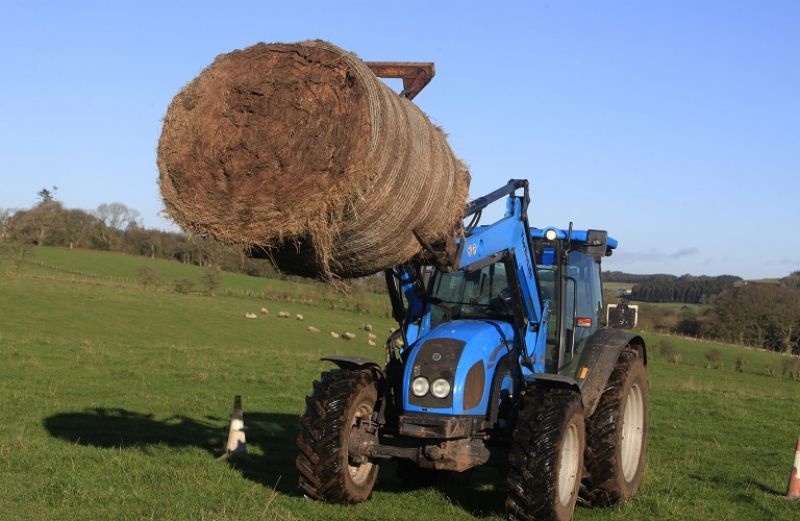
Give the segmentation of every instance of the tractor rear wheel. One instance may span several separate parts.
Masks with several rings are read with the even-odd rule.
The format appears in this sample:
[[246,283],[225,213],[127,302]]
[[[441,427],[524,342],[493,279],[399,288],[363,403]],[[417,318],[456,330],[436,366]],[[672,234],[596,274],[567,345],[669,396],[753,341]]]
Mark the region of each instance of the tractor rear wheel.
[[640,351],[634,347],[628,346],[622,351],[595,411],[587,421],[587,436],[586,465],[589,476],[585,483],[584,493],[586,501],[592,506],[608,506],[627,500],[638,491],[644,470],[648,440],[649,413],[648,386],[644,361]]
[[575,507],[583,469],[583,456],[585,448],[585,436],[583,408],[578,394],[570,390],[559,388],[539,388],[523,397],[523,404],[518,414],[509,455],[510,466],[507,479],[509,489],[506,504],[509,520],[540,521],[567,521],[571,519]]
[[369,417],[372,413],[378,398],[378,392],[375,379],[370,372],[337,369],[323,373],[321,380],[314,382],[312,395],[306,398],[307,408],[300,420],[301,430],[297,439],[298,455],[295,463],[300,475],[299,486],[310,498],[333,503],[357,503],[365,500],[370,496],[378,475],[378,465],[368,461],[353,461],[348,449],[351,434],[355,433],[360,419]]

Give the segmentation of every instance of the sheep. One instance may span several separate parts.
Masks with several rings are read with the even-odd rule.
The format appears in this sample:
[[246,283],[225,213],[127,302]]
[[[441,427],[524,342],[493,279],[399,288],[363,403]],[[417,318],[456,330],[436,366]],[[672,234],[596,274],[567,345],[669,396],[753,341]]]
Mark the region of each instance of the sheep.
[[363,324],[362,325],[362,329],[365,331],[369,332],[373,331],[373,327],[371,324],[367,323]]
[[304,320],[304,316],[301,314],[296,314],[295,318],[296,318],[297,321],[302,321]]
[[244,316],[248,319],[256,319],[257,317],[258,316],[254,313],[247,312]]
[[368,333],[368,339],[370,340],[374,340],[378,337],[376,335],[372,333]]
[[340,338],[340,337],[339,333],[331,331],[330,334],[331,337],[334,338]]
[[341,337],[345,339],[350,340],[354,339],[356,336],[354,333],[347,331],[343,333],[342,333]]
[[266,308],[262,307],[260,310],[260,313],[263,315],[267,315],[269,314],[269,310]]
[[368,345],[372,346],[376,346],[376,342],[371,339],[368,340]]
[[307,330],[312,333],[319,333],[320,331],[319,329],[313,326],[308,326]]
[[283,311],[281,311],[278,313],[278,317],[281,318],[288,318],[290,317],[290,313]]

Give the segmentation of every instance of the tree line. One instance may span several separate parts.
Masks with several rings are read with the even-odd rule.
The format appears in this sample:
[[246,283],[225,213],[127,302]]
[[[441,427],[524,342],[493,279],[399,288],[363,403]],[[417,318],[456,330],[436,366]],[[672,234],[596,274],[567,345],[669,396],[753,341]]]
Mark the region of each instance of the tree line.
[[40,201],[28,210],[0,210],[0,242],[28,245],[44,245],[118,252],[155,258],[168,259],[201,266],[216,266],[227,271],[240,272],[258,276],[278,277],[278,273],[267,260],[249,258],[244,250],[233,248],[209,238],[148,228],[143,225],[139,213],[121,203],[102,204],[92,211],[65,208],[63,204],[54,197],[54,190],[45,189],[39,192]]
[[630,295],[631,299],[648,302],[667,302],[690,303],[696,304],[709,302],[713,298],[742,281],[740,277],[730,275],[712,276],[700,276],[684,275],[679,277],[671,275],[656,275],[634,285]]
[[[769,349],[787,353],[800,352],[800,292],[782,284],[748,283],[723,292],[715,301],[702,324],[708,334],[726,341]],[[799,271],[789,277],[800,275]]]
[[[95,210],[68,209],[55,198],[57,187],[38,191],[39,201],[29,209],[17,210],[0,209],[0,249],[4,249],[19,257],[23,247],[42,245],[108,251],[179,261],[183,263],[270,278],[291,279],[297,278],[280,273],[268,259],[249,257],[245,249],[225,244],[208,237],[148,228],[143,225],[139,212],[119,202],[101,204]],[[385,281],[381,275],[350,281],[341,281],[336,285],[341,291],[354,291],[386,292]]]
[[710,299],[707,306],[692,306],[687,304],[680,308],[670,307],[647,303],[640,304],[639,322],[642,327],[649,330],[676,332],[683,335],[707,338],[786,353],[800,354],[800,270],[773,283],[757,282],[740,282]]
[[742,278],[732,275],[710,276],[701,276],[685,275],[679,276],[664,274],[633,274],[617,271],[605,271],[603,275],[603,282],[632,283],[632,288],[627,297],[633,300],[648,302],[663,302],[692,303],[696,304],[709,302],[717,295],[741,282]]

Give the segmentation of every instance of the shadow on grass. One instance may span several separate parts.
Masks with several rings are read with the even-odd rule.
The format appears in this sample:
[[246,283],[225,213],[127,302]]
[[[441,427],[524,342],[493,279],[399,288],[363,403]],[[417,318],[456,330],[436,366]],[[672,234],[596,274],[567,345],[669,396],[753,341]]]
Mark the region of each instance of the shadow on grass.
[[[60,413],[43,419],[43,426],[53,437],[81,445],[105,448],[147,448],[154,445],[165,445],[171,447],[196,447],[205,450],[214,457],[222,455],[227,437],[228,419],[211,417],[200,420],[181,415],[159,420],[152,414],[140,413],[118,408],[95,408],[79,412]],[[294,465],[296,453],[295,441],[299,427],[298,417],[294,415],[259,412],[245,412],[245,431],[250,452],[249,457],[232,465],[245,478],[276,490],[282,494],[297,497],[303,496],[297,486],[298,475]],[[450,501],[476,516],[504,516],[505,490],[497,472],[492,469],[477,469],[467,482],[456,476],[439,480],[436,486]],[[392,493],[403,493],[413,488],[404,485],[396,476],[394,463],[384,463],[376,490]]]
[[[146,448],[152,445],[165,445],[171,447],[198,447],[215,456],[222,456],[227,438],[228,420],[222,418],[208,417],[202,420],[181,416],[176,416],[160,420],[151,415],[117,408],[95,408],[80,412],[60,413],[43,419],[44,427],[53,437],[82,445],[106,448]],[[297,473],[294,466],[296,436],[298,429],[298,417],[294,415],[257,412],[245,413],[247,443],[250,448],[259,447],[246,460],[238,461],[233,465],[245,478],[276,489],[283,494],[294,496],[301,495],[297,489]]]

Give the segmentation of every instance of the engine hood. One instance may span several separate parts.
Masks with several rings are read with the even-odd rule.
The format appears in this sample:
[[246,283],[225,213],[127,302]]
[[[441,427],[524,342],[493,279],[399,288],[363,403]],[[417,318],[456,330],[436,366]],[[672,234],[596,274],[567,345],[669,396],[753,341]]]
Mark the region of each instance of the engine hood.
[[[507,322],[492,320],[455,320],[441,324],[414,343],[405,365],[403,403],[405,411],[422,412],[451,415],[482,415],[487,410],[488,392],[497,362],[514,346],[514,328]],[[450,383],[450,392],[445,398],[437,398],[429,391],[422,397],[415,396],[411,390],[412,381],[422,375],[431,384],[442,377]]]

